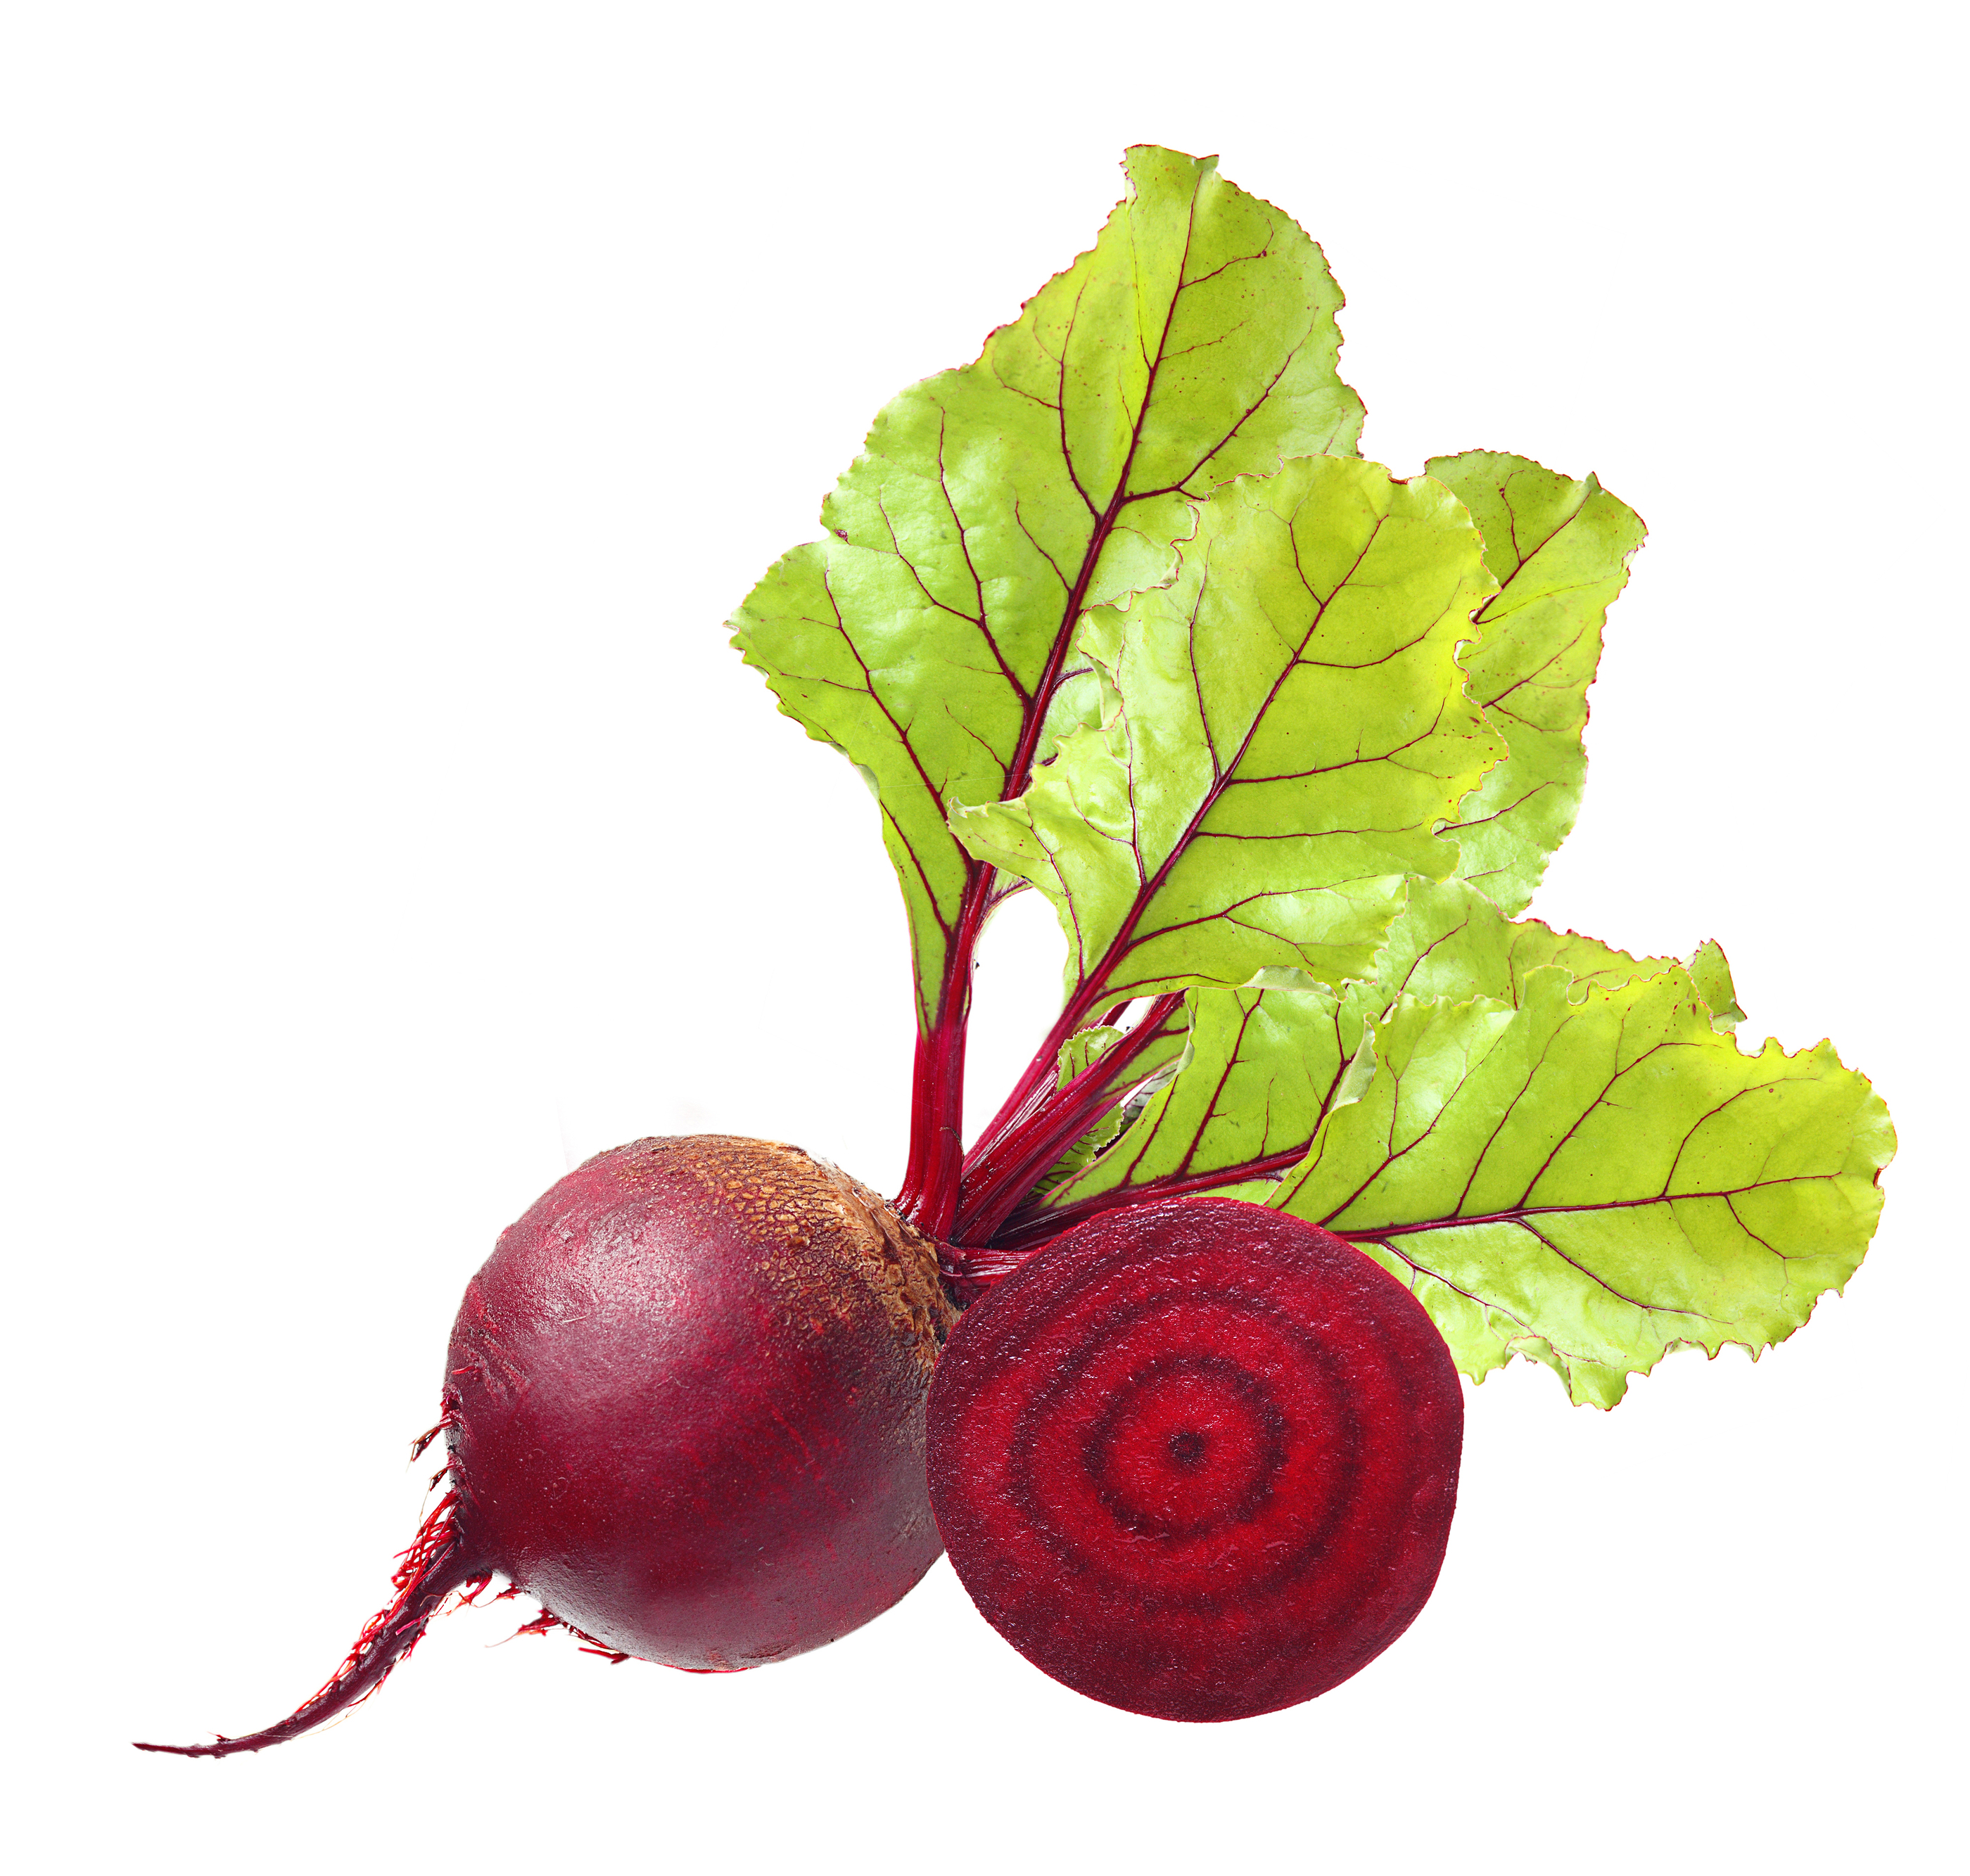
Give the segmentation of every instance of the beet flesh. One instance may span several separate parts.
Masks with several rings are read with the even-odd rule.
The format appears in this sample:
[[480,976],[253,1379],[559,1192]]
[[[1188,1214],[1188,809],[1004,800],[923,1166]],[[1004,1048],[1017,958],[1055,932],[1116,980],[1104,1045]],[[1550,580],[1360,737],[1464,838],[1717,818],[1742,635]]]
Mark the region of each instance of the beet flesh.
[[925,1397],[938,1349],[954,1315],[938,1277],[937,1247],[839,1170],[777,1142],[701,1136],[641,1141],[593,1158],[551,1190],[508,1231],[469,1287],[451,1336],[444,1397],[450,1489],[401,1563],[394,1603],[372,1621],[335,1677],[289,1719],[258,1733],[195,1747],[145,1747],[204,1758],[258,1749],[307,1732],[370,1692],[412,1646],[447,1595],[500,1575],[603,1650],[699,1671],[730,1671],[788,1657],[840,1637],[889,1607],[920,1579],[941,1550],[925,1491]]
[[1187,1198],[1115,1211],[1061,1235],[965,1313],[941,1359],[930,1401],[930,1495],[952,1566],[983,1615],[1034,1664],[1071,1688],[1119,1708],[1169,1719],[1211,1722],[1253,1716],[1312,1699],[1358,1671],[1407,1628],[1435,1586],[1455,1507],[1462,1435],[1462,1390],[1447,1349],[1425,1311],[1396,1280],[1344,1241],[1278,1212],[1231,1199]]

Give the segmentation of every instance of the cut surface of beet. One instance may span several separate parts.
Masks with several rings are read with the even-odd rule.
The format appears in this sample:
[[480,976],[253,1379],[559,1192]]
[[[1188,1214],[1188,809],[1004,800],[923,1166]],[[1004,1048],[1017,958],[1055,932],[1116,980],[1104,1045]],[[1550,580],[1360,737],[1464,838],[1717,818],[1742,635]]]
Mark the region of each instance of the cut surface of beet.
[[1435,1586],[1455,1507],[1462,1436],[1462,1389],[1448,1350],[1426,1313],[1399,1282],[1345,1241],[1279,1212],[1230,1199],[1186,1198],[1118,1211],[1067,1233],[1000,1284],[963,1316],[940,1358],[928,1407],[930,1495],[945,1547],[964,1586],[986,1618],[1034,1664],[1071,1688],[1117,1707],[1165,1719],[1211,1722],[1256,1715],[1313,1698],[1357,1672],[1408,1628]]

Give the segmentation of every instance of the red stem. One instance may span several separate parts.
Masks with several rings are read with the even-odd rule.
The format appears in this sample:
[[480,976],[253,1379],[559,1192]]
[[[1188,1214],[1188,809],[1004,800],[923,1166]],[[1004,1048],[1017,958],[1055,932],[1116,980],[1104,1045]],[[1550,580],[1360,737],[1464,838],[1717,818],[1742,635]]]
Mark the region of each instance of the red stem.
[[1167,1175],[1120,1188],[1055,1208],[1022,1206],[1011,1213],[993,1238],[992,1251],[1010,1258],[1014,1264],[1064,1231],[1110,1209],[1155,1199],[1227,1187],[1250,1180],[1281,1176],[1305,1159],[1307,1149],[1304,1145],[1216,1171],[1186,1176]]
[[[977,938],[990,902],[995,870],[967,859],[966,880],[951,950],[946,959],[938,1011],[918,1050],[909,1169],[898,1207],[926,1232],[941,1238],[957,1212],[964,1174],[962,1136],[964,1030],[969,1017],[970,979]],[[1059,687],[1073,634],[1099,560],[1121,511],[1132,501],[1183,489],[1188,475],[1162,488],[1128,492],[1130,479],[1184,285],[1182,275],[1189,258],[1187,238],[1176,293],[1172,295],[1146,375],[1125,456],[1108,501],[1097,515],[1045,666],[1035,686],[1000,800],[1007,801],[1023,793],[1029,784],[1048,709]],[[1085,1018],[1084,1008],[1035,1063],[1042,1074],[1052,1074],[1059,1044]],[[1065,359],[1063,356],[1062,444],[1065,450]],[[1081,487],[1068,452],[1068,471],[1078,491]]]
[[[928,1032],[920,1031],[909,1167],[898,1208],[928,1234],[941,1238],[957,1213],[963,1175],[962,1131],[964,1032],[970,1011],[970,980],[977,939],[990,906],[996,870],[967,859],[966,881],[942,980],[938,1009]],[[1128,492],[1129,477],[1153,394],[1162,356],[1160,345],[1148,375],[1127,453],[1110,497],[1096,518],[1044,669],[1035,688],[1000,799],[1014,800],[1028,787],[1048,709],[1060,686],[1073,634],[1098,560],[1121,511],[1131,501],[1164,490]],[[1163,329],[1165,341],[1177,301],[1173,296]]]
[[[1087,1026],[1099,985],[1084,984],[1056,1020],[1019,1079],[964,1157],[960,1180],[967,1195],[975,1180],[989,1176],[989,1168],[1000,1156],[1005,1141],[1035,1114],[1054,1106],[1054,1097],[1065,1092],[1056,1088],[1059,1050],[1072,1035]],[[1141,1037],[1131,1049],[1132,1056],[1182,1001],[1181,992],[1160,998],[1130,1035]],[[1102,1014],[1099,1021],[1112,1025],[1133,998],[1123,1000]]]
[[910,1154],[904,1184],[896,1199],[896,1209],[931,1237],[946,1236],[955,1213],[959,1183],[945,1171],[954,1140],[961,1162],[961,1127],[967,1011],[961,1011],[954,1022],[918,1032],[913,1069]]
[[983,1242],[1015,1210],[1065,1150],[1128,1095],[1127,1069],[1184,1003],[1181,992],[1159,996],[1130,1031],[1069,1082],[1032,1105],[1032,1111],[1016,1125],[1009,1125],[982,1154],[977,1151],[964,1162],[964,1198],[952,1235],[959,1242]]
[[913,1069],[910,1147],[904,1183],[896,1203],[899,1211],[928,1235],[941,1239],[948,1235],[957,1212],[961,1183],[964,1074],[972,972],[977,939],[992,907],[990,888],[994,869],[967,860],[967,880],[948,958],[938,1012],[928,1029],[919,1027]]

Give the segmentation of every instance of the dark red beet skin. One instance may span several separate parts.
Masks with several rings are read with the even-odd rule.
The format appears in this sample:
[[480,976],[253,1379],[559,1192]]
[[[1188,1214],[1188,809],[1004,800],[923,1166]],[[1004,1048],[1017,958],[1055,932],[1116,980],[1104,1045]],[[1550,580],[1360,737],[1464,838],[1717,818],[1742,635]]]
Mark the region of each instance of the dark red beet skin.
[[890,1606],[918,1580],[941,1551],[925,1483],[925,1395],[952,1310],[938,1278],[936,1247],[851,1179],[790,1146],[723,1136],[641,1141],[593,1158],[551,1190],[508,1232],[468,1288],[450,1342],[444,1401],[451,1488],[396,1573],[397,1598],[370,1624],[334,1678],[289,1719],[262,1732],[197,1747],[145,1747],[204,1758],[258,1750],[308,1731],[371,1691],[413,1646],[447,1595],[502,1574],[559,1620],[609,1650],[694,1670],[727,1671],[788,1657],[841,1637]]
[[1188,1198],[1118,1210],[1067,1233],[1000,1283],[962,1317],[940,1361],[930,1400],[930,1491],[947,1553],[980,1611],[1036,1667],[1107,1704],[1160,1718],[1202,1722],[1248,1718],[1314,1698],[1359,1670],[1407,1628],[1435,1584],[1455,1507],[1462,1433],[1462,1390],[1447,1349],[1426,1313],[1398,1281],[1343,1240],[1279,1212],[1233,1199]]
[[506,1575],[573,1628],[620,1652],[682,1667],[727,1670],[785,1657],[837,1638],[887,1608],[925,1572],[941,1549],[924,1493],[924,1397],[947,1313],[928,1241],[905,1233],[879,1200],[791,1147],[721,1138],[640,1142],[592,1160],[553,1189],[508,1232],[465,1294],[447,1361],[453,1478],[466,1523]]

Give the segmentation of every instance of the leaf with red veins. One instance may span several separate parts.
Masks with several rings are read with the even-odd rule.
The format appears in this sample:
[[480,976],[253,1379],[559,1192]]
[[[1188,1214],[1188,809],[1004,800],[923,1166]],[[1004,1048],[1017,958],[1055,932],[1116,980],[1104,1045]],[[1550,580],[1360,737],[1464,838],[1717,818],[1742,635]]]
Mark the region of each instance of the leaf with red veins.
[[1203,507],[1172,585],[1088,616],[1082,637],[1107,690],[1100,725],[1071,734],[1017,801],[953,810],[952,824],[977,859],[1030,881],[1053,901],[1068,936],[1067,1008],[1076,1018],[1114,1001],[1199,985],[1308,988],[1366,975],[1412,875],[1441,878],[1455,865],[1457,850],[1435,832],[1504,749],[1467,695],[1455,653],[1491,584],[1468,514],[1440,483],[1396,482],[1378,464],[1326,456],[1290,463],[1274,477],[1236,482]]
[[1715,940],[1705,940],[1684,962],[1698,990],[1712,1012],[1713,1024],[1721,1031],[1733,1031],[1745,1014],[1738,1003],[1730,966],[1723,951]]
[[1214,1190],[1269,1173],[1276,1178],[1303,1156],[1321,1121],[1343,1092],[1347,1065],[1364,1031],[1358,1011],[1325,993],[1246,990],[1193,992],[1189,1056],[1173,1081],[1152,1095],[1126,1137],[1055,1186],[1048,1195],[1050,1207],[1068,1206],[1152,1183],[1182,1190]]
[[1877,1180],[1895,1144],[1886,1110],[1864,1077],[1842,1066],[1829,1043],[1786,1056],[1774,1040],[1750,1055],[1719,1029],[1686,970],[1674,967],[1580,998],[1563,969],[1535,969],[1517,1009],[1494,1000],[1403,999],[1373,1025],[1374,1074],[1357,1100],[1332,1113],[1305,1163],[1279,1186],[1269,1202],[1351,1238],[1403,1280],[1431,1312],[1464,1371],[1478,1378],[1517,1355],[1552,1366],[1577,1401],[1608,1407],[1670,1349],[1741,1344],[1756,1354],[1803,1324],[1821,1293],[1843,1287],[1864,1254],[1881,1204]]
[[1361,406],[1337,375],[1338,293],[1318,249],[1289,216],[1217,177],[1214,162],[1145,146],[1127,154],[1129,192],[1089,252],[1044,286],[972,364],[922,381],[889,403],[822,511],[826,537],[776,562],[735,617],[736,642],[808,734],[847,753],[872,782],[911,919],[921,1021],[928,1028],[969,967],[964,953],[991,882],[951,837],[947,809],[1016,795],[1063,732],[1093,719],[1092,680],[1075,629],[1088,605],[1117,602],[1172,577],[1175,542],[1191,531],[1194,503],[1235,475],[1270,473],[1285,459],[1354,446]]
[[[1661,974],[1680,962],[1673,956],[1634,956],[1595,939],[1531,919],[1509,920],[1471,882],[1455,878],[1436,882],[1412,881],[1409,898],[1376,960],[1373,994],[1364,1006],[1380,1016],[1402,995],[1464,1001],[1481,995],[1516,1001],[1530,972],[1557,965],[1572,975],[1574,1000],[1582,1000],[1588,991]],[[1728,987],[1728,966],[1713,945],[1716,964]]]
[[1462,804],[1453,833],[1461,850],[1458,870],[1510,914],[1523,910],[1578,813],[1585,778],[1586,693],[1596,673],[1607,610],[1627,582],[1628,562],[1646,536],[1640,518],[1589,476],[1578,480],[1557,474],[1526,458],[1483,450],[1429,460],[1427,472],[1448,485],[1468,507],[1484,537],[1485,562],[1500,587],[1477,615],[1483,638],[1465,659],[1472,693],[1509,746],[1509,755]]
[[1304,1157],[1325,1116],[1354,1097],[1373,1056],[1361,1048],[1370,1024],[1405,995],[1467,1001],[1479,995],[1516,1004],[1533,972],[1557,964],[1572,974],[1572,997],[1673,969],[1673,957],[1637,958],[1591,939],[1531,920],[1509,921],[1476,889],[1456,878],[1435,883],[1416,879],[1377,958],[1375,976],[1336,995],[1318,992],[1196,990],[1190,996],[1194,1025],[1191,1056],[1174,1085],[1152,1097],[1126,1138],[1054,1185],[1047,1196],[1050,1207],[1097,1209],[1104,1196],[1174,1186],[1263,1199],[1251,1182],[1279,1180]]

